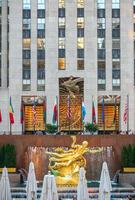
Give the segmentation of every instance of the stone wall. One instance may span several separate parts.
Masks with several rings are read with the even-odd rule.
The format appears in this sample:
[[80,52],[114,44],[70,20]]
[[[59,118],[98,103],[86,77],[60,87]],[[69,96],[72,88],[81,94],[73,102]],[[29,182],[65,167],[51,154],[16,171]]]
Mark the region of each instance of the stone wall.
[[[88,141],[88,146],[91,147],[104,147],[104,151],[103,153],[95,154],[88,154],[88,153],[85,155],[87,160],[87,175],[88,179],[99,179],[101,169],[101,165],[103,161],[107,161],[108,163],[109,169],[111,176],[112,177],[113,177],[116,171],[121,168],[121,162],[120,164],[121,156],[121,150],[123,146],[123,145],[134,144],[135,144],[135,136],[133,135],[108,135],[86,136],[78,135],[77,138],[77,143],[80,144],[85,140]],[[12,135],[14,136],[10,136],[2,135],[4,136],[0,136],[0,146],[7,143],[13,144],[16,146],[17,154],[17,169],[24,168],[26,168],[25,159],[25,153],[30,146],[33,147],[61,147],[59,146],[66,147],[70,147],[72,140],[70,136],[50,136],[52,135],[44,136],[28,135],[18,136]],[[47,173],[48,167],[47,169],[48,164],[48,160],[45,167],[44,172]]]

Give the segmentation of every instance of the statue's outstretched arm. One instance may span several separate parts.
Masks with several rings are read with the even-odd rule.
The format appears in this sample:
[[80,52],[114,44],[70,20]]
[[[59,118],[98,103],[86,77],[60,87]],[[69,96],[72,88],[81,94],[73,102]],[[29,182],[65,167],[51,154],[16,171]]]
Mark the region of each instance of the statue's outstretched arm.
[[46,151],[46,155],[47,153],[48,155],[60,158],[64,157],[63,156],[63,154],[59,154],[54,152],[50,152]]

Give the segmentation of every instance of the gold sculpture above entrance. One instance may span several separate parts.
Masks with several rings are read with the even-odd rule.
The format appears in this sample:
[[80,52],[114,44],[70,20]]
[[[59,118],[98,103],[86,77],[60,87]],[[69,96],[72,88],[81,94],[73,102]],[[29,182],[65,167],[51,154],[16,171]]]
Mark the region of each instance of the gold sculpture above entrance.
[[63,77],[59,79],[59,120],[59,129],[62,131],[81,131],[83,130],[82,117],[82,104],[84,97],[84,83],[83,78],[70,76],[71,77]]
[[101,152],[102,150],[101,148],[91,149],[88,148],[88,143],[87,141],[83,141],[82,144],[76,144],[76,136],[71,136],[71,137],[73,141],[70,148],[66,149],[62,148],[63,147],[55,148],[54,152],[46,152],[49,156],[50,154],[49,163],[49,169],[51,172],[51,173],[55,175],[56,179],[56,183],[59,185],[77,185],[78,183],[79,175],[79,171],[81,167],[86,167],[86,159],[84,158],[84,154],[87,152],[94,153]]
[[71,76],[68,78],[60,78],[59,82],[60,88],[60,95],[67,95],[67,94],[71,96],[73,98],[77,95],[83,96],[83,87],[84,83],[83,78],[79,77],[75,77]]

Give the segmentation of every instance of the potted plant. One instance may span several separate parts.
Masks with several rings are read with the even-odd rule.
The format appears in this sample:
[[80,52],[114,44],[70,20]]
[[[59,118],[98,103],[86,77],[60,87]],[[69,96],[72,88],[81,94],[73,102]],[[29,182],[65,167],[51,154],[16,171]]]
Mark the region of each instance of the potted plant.
[[96,133],[94,132],[98,131],[98,125],[96,124],[91,123],[87,122],[85,125],[85,131],[91,133]]
[[46,132],[48,133],[52,133],[52,134],[57,132],[58,128],[57,125],[50,124],[46,124]]
[[128,146],[124,146],[121,153],[121,161],[123,169],[123,172],[131,173],[135,173],[135,145],[133,145],[129,144]]
[[16,172],[16,153],[15,146],[11,144],[7,144],[3,145],[0,149],[0,172],[1,172],[3,167],[7,167],[8,168],[8,172]]

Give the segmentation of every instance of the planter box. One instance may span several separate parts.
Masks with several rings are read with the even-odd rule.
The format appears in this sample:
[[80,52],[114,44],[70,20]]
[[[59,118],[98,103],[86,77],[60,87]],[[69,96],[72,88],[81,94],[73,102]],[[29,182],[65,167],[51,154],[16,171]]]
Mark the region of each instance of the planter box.
[[[15,173],[16,172],[16,168],[7,168],[9,174],[10,173]],[[0,173],[2,173],[2,169],[4,168],[0,168]]]
[[123,170],[124,173],[135,173],[135,167],[124,167]]

